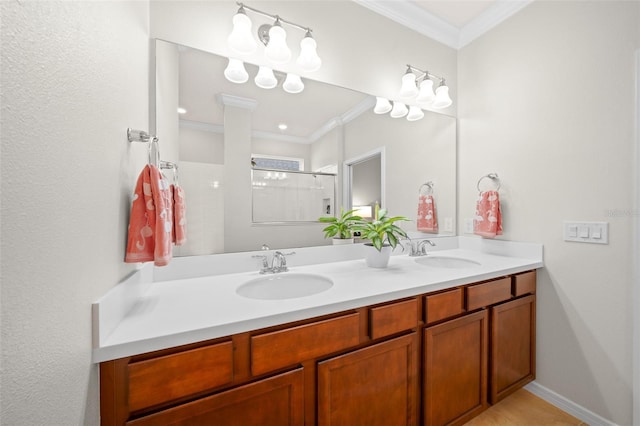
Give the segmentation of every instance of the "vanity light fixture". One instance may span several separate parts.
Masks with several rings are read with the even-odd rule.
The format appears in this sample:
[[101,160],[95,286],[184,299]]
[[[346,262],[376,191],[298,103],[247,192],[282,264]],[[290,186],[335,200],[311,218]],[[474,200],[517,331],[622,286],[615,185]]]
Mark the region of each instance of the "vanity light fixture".
[[311,34],[312,30],[308,28],[282,18],[278,15],[273,15],[238,2],[239,9],[233,19],[233,29],[227,40],[229,48],[236,55],[245,56],[255,53],[257,44],[251,33],[251,21],[245,12],[250,11],[274,20],[272,25],[266,24],[259,26],[257,34],[259,39],[265,46],[265,58],[273,64],[285,64],[291,60],[292,53],[286,42],[287,33],[281,24],[285,24],[303,31],[305,35],[300,44],[301,50],[300,55],[296,62],[302,71],[312,72],[320,68],[321,62],[316,50],[317,45]]
[[414,105],[410,105],[408,113],[407,116],[407,120],[410,121],[416,121],[421,119],[424,117],[424,113],[420,107]]
[[[442,109],[451,105],[452,101],[448,93],[448,88],[445,83],[445,78],[417,68],[411,65],[407,64],[407,69],[402,78],[402,82],[399,94],[399,97],[409,103],[415,102],[421,108]],[[433,79],[439,80],[439,84],[434,93],[433,88]],[[418,82],[420,83],[418,90]]]

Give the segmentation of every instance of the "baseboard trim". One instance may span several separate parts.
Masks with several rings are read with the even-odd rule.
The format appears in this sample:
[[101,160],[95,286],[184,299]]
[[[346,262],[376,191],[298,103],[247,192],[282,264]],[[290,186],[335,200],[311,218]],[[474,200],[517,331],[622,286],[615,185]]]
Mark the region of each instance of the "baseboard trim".
[[571,415],[581,420],[591,426],[617,426],[616,424],[600,416],[547,388],[534,381],[526,385],[525,389]]

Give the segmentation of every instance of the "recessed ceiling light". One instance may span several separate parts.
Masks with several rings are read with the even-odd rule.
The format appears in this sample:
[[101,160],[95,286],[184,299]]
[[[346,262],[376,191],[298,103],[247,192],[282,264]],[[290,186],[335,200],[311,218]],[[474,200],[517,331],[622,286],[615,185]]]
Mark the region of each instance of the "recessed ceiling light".
[[180,114],[184,114],[188,111],[185,108],[179,107],[178,106],[177,111]]
[[278,128],[282,131],[286,130],[289,127],[284,123],[280,123],[278,126]]

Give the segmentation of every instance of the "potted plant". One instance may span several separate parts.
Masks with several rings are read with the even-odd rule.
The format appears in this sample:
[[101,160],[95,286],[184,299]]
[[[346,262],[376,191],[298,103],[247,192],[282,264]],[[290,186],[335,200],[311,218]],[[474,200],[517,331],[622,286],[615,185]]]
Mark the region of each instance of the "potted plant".
[[387,217],[387,209],[380,209],[378,204],[376,204],[374,218],[371,222],[365,221],[360,221],[356,229],[361,232],[362,238],[370,240],[370,243],[366,243],[365,246],[370,246],[366,256],[367,265],[371,267],[383,268],[387,267],[391,252],[396,247],[399,242],[400,238],[407,238],[406,232],[395,223],[399,221],[409,221],[409,219],[403,216]]
[[333,244],[344,244],[353,243],[353,232],[362,220],[362,217],[352,214],[357,210],[350,210],[346,212],[341,208],[339,217],[321,217],[318,219],[320,222],[329,224],[322,230],[325,234],[325,238],[333,237]]

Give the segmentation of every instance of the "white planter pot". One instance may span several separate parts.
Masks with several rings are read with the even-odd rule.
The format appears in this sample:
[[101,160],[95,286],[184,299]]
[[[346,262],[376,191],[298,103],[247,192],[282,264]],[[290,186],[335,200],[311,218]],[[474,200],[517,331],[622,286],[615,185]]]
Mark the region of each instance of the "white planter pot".
[[375,268],[386,268],[388,264],[392,250],[392,246],[383,246],[380,252],[372,245],[368,243],[364,245],[366,252],[365,258],[367,266]]
[[354,240],[354,238],[344,239],[332,238],[333,245],[338,245],[353,244]]

